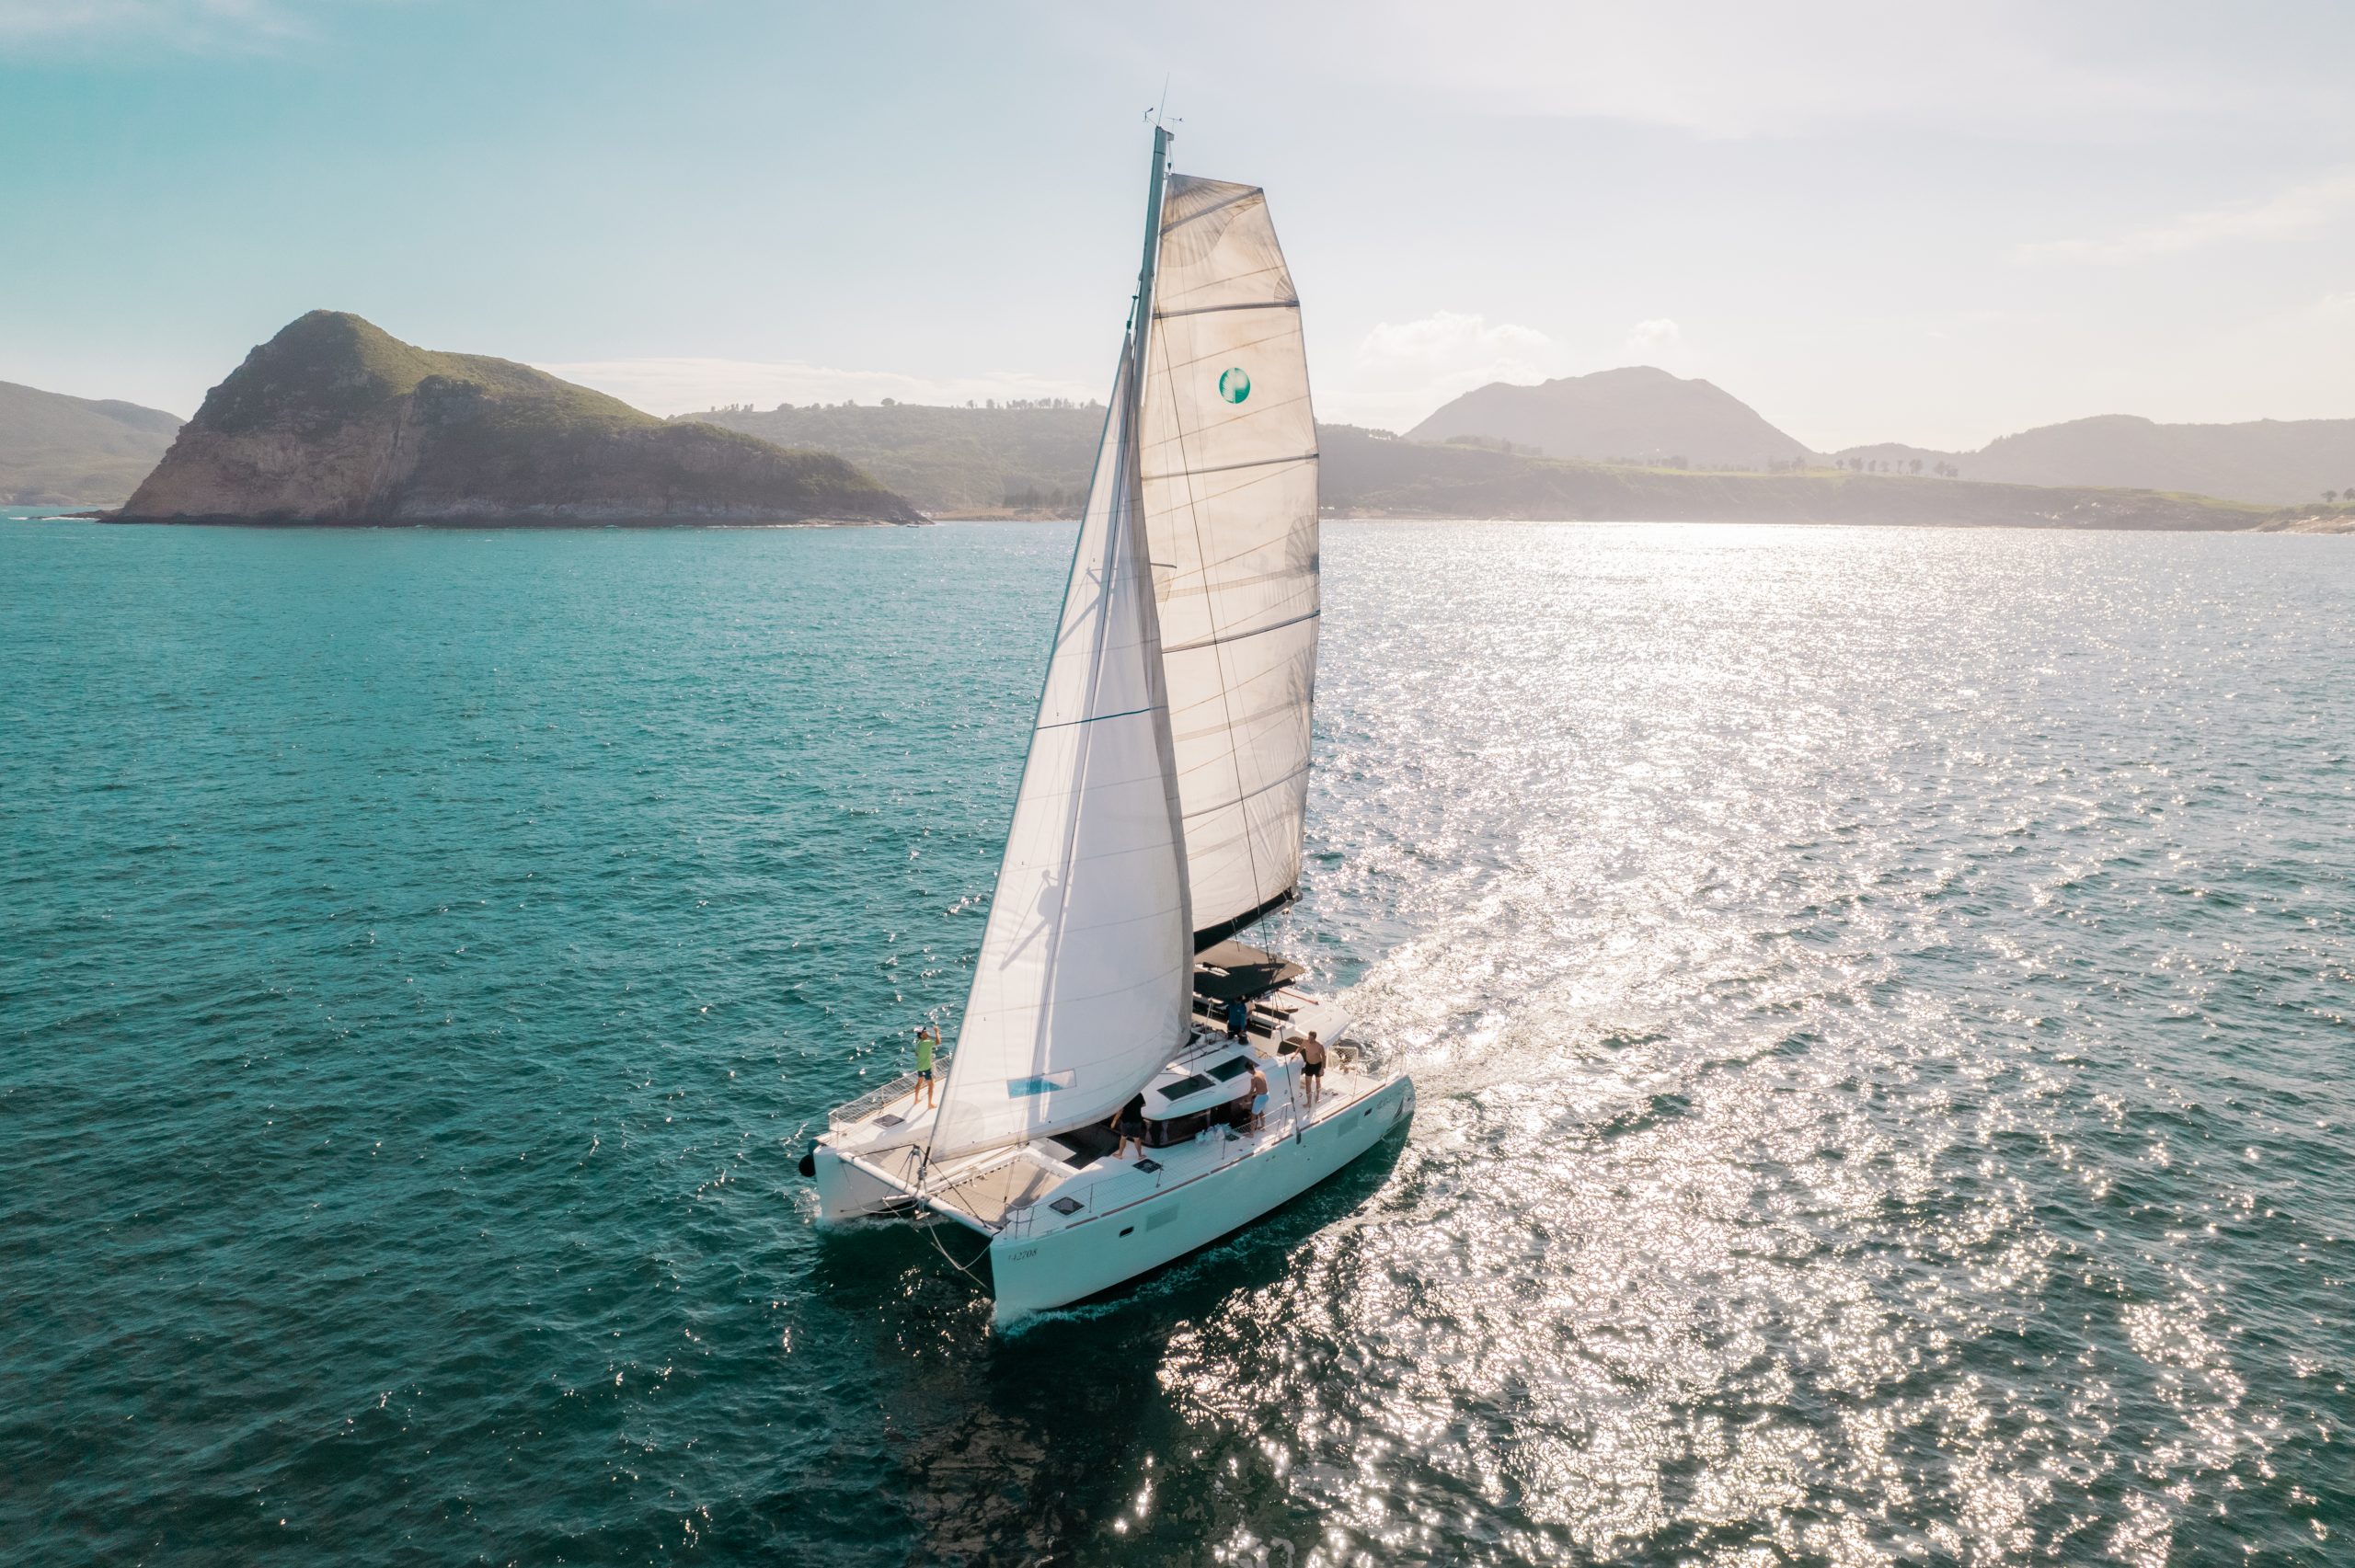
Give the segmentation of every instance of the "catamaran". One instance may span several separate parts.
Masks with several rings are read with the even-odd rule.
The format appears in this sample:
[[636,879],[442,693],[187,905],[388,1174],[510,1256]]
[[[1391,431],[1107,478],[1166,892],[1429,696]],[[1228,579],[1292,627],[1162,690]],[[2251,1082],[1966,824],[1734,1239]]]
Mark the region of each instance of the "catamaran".
[[1300,989],[1304,967],[1236,938],[1298,896],[1320,610],[1318,457],[1297,297],[1260,189],[1168,172],[1168,131],[1155,126],[1141,273],[1009,832],[964,1014],[934,1104],[909,1074],[837,1109],[803,1162],[827,1221],[886,1215],[954,1223],[982,1236],[999,1324],[1098,1294],[1230,1233],[1341,1169],[1411,1117],[1415,1089],[1351,1043],[1345,1004]]

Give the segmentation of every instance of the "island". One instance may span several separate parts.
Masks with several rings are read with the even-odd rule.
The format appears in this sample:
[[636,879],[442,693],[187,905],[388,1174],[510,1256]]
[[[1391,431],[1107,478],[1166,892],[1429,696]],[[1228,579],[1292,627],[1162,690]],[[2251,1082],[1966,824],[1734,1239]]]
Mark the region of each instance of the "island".
[[216,388],[112,520],[130,522],[514,526],[915,522],[924,519],[907,501],[840,456],[790,449],[709,424],[660,420],[611,397],[508,360],[416,349],[351,313],[317,310],[301,316],[257,349]]

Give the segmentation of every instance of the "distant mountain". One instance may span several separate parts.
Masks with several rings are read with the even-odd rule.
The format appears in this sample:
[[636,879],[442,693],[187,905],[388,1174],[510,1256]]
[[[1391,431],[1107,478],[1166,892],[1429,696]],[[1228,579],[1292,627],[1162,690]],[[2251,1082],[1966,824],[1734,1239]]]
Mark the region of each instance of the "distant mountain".
[[0,505],[118,506],[163,455],[181,423],[179,417],[122,401],[83,399],[0,381]]
[[2291,524],[2259,507],[2135,490],[2039,486],[1815,470],[1774,473],[1716,472],[1573,462],[1459,445],[1433,446],[1350,427],[1319,427],[1326,506],[1344,515],[1399,517],[2104,528],[2154,530],[2239,530]]
[[2135,416],[2109,415],[2042,427],[1999,439],[1975,453],[1885,445],[1847,449],[1834,458],[1953,464],[1966,479],[2043,485],[2127,486],[2286,505],[2316,500],[2325,491],[2355,488],[2355,419],[2269,420],[2223,425],[2161,424]]
[[[2262,509],[2186,498],[2081,488],[2062,489],[1832,472],[1713,473],[1557,460],[1487,447],[1426,444],[1349,426],[1319,426],[1322,500],[1335,515],[1454,518],[1504,518],[2230,529],[2277,525]],[[1105,417],[1101,407],[982,408],[845,406],[711,413],[699,418],[833,448],[890,480],[926,511],[942,516],[1077,516]]]
[[1807,459],[1810,454],[1801,443],[1772,426],[1746,405],[1706,380],[1686,380],[1653,367],[1626,367],[1526,386],[1494,383],[1452,400],[1406,434],[1409,441],[1435,443],[1467,438],[1507,442],[1558,458],[1648,464],[1680,459],[1692,466],[1761,469]]
[[353,315],[315,310],[257,349],[215,389],[119,515],[123,521],[523,525],[590,521],[666,523],[918,520],[908,504],[838,456],[784,450],[747,435],[702,424],[668,424],[608,396],[501,359],[417,349]]
[[1046,405],[982,408],[895,404],[889,406],[782,406],[770,410],[718,410],[686,417],[786,445],[829,451],[857,465],[932,515],[966,517],[1004,514],[1076,515],[1085,497],[1105,419],[1103,406]]

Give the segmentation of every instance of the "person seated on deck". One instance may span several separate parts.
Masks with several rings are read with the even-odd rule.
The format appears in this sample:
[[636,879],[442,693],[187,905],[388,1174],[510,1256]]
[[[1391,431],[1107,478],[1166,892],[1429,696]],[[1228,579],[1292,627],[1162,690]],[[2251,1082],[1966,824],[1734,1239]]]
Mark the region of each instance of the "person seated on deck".
[[1313,1109],[1321,1093],[1321,1082],[1327,1060],[1327,1048],[1320,1041],[1316,1031],[1310,1030],[1298,1048],[1303,1061],[1302,1074],[1307,1105]]
[[1141,1090],[1116,1113],[1110,1123],[1119,1139],[1114,1159],[1124,1158],[1131,1142],[1134,1141],[1140,1159],[1144,1155],[1144,1120],[1145,1100]]
[[1253,1122],[1253,1094],[1249,1082],[1237,1074],[1236,1092],[1225,1106],[1220,1119],[1232,1127],[1247,1129]]
[[1249,1004],[1247,1000],[1240,996],[1228,998],[1225,1003],[1224,1015],[1228,1036],[1233,1040],[1241,1041],[1246,1038],[1249,1016]]

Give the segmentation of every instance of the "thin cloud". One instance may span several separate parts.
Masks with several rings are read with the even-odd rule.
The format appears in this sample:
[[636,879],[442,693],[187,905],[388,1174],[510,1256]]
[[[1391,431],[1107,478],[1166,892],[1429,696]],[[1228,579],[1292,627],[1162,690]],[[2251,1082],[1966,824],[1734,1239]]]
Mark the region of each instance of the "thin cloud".
[[1399,323],[1381,322],[1369,331],[1357,349],[1352,375],[1327,400],[1336,418],[1388,428],[1409,426],[1452,397],[1494,381],[1534,383],[1557,372],[1561,351],[1545,333],[1515,323],[1489,323],[1483,315],[1441,310],[1420,318]]
[[872,404],[890,398],[905,403],[941,405],[1064,398],[1081,402],[1103,396],[1103,387],[1006,372],[963,377],[929,378],[891,372],[847,370],[793,361],[753,361],[715,358],[658,357],[540,364],[538,369],[609,394],[647,411],[666,416],[748,403],[759,407],[851,401]]
[[311,34],[307,22],[280,0],[0,0],[0,47],[110,45],[131,39],[191,52],[259,47]]
[[1657,356],[1674,349],[1681,343],[1681,327],[1675,320],[1669,318],[1654,318],[1637,323],[1625,340],[1625,350],[1631,356]]
[[[2028,0],[1944,0],[1903,9],[1867,0],[1800,0],[1770,7],[1747,0],[1662,0],[1648,6],[1532,6],[1525,0],[1461,0],[1443,8],[1405,0],[1246,7],[1213,5],[1286,64],[1404,90],[1475,113],[1591,119],[1670,130],[1710,139],[1801,136],[1854,125],[1901,124],[2021,141],[2053,135],[2108,142],[2131,141],[2148,128],[2270,114],[2343,123],[2339,83],[2318,64],[2283,79],[2219,57],[2202,15],[2177,17],[2121,5],[2058,9]],[[1223,57],[1200,69],[1231,71]]]
[[2121,264],[2193,250],[2219,243],[2241,240],[2276,240],[2306,235],[2355,203],[2355,172],[2347,172],[2293,186],[2260,200],[2209,207],[2106,239],[2074,238],[2028,243],[2016,247],[2016,258],[2027,262]]

